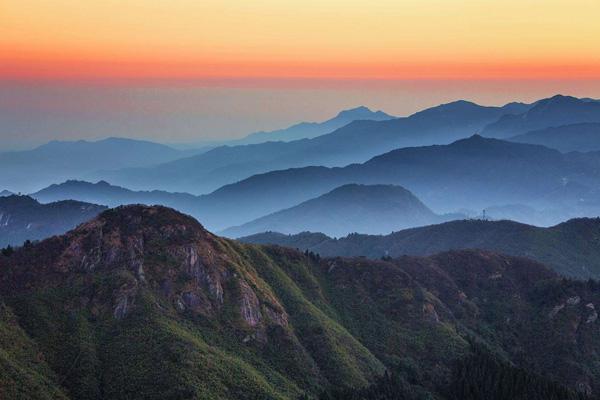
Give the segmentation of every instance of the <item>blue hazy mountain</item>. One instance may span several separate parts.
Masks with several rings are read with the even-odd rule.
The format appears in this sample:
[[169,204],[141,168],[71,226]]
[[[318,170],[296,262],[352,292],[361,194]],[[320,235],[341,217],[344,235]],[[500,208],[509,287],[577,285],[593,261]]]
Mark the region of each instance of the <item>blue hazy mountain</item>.
[[381,121],[397,118],[382,111],[373,111],[363,105],[355,108],[341,111],[334,117],[328,120],[321,122],[302,122],[283,129],[271,131],[261,131],[250,134],[244,138],[239,140],[229,142],[230,145],[245,144],[254,144],[271,141],[282,141],[286,142],[303,139],[309,139],[329,133],[350,123],[357,120],[366,120]]
[[106,209],[106,207],[93,204],[70,200],[42,204],[30,197],[13,195],[0,197],[0,247],[11,245],[22,245],[25,240],[35,240],[44,239],[50,236],[61,234],[94,217]]
[[507,138],[533,131],[548,128],[581,123],[600,122],[600,102],[592,99],[581,99],[569,96],[557,95],[556,96],[538,101],[528,110],[520,114],[508,114],[503,116],[497,121],[486,126],[482,131],[482,135],[488,137],[503,138]]
[[479,132],[483,127],[508,113],[519,113],[529,108],[527,104],[511,103],[503,107],[486,107],[465,101],[457,101],[418,112],[408,117],[379,121],[360,120],[352,122],[330,133],[311,139],[305,139],[288,142],[271,142],[240,146],[222,146],[192,157],[167,163],[150,168],[127,169],[118,171],[107,171],[88,177],[92,180],[104,179],[112,183],[135,189],[155,188],[172,191],[182,191],[199,194],[209,192],[222,186],[257,174],[279,169],[314,165],[331,166],[342,166],[352,163],[363,162],[377,155],[400,147],[436,144],[446,144]]
[[581,152],[600,151],[600,122],[592,122],[590,123],[580,123],[555,127],[546,128],[529,132],[512,137],[507,140],[515,142],[535,144],[540,144],[564,152],[577,151]]
[[53,141],[31,150],[0,153],[0,185],[12,191],[29,192],[65,179],[82,177],[91,172],[101,169],[149,166],[188,156],[194,153],[189,151],[179,151],[164,145],[147,141],[118,138],[109,138],[104,140],[94,141]]
[[363,105],[355,108],[340,111],[336,116],[325,121],[319,122],[300,122],[286,128],[269,131],[260,131],[251,133],[240,139],[226,140],[207,140],[183,143],[176,143],[170,144],[172,147],[180,149],[202,149],[206,151],[221,146],[231,146],[262,143],[274,141],[282,141],[286,142],[290,141],[313,138],[325,134],[329,133],[355,120],[375,120],[377,121],[397,118],[382,111],[373,111]]
[[59,184],[53,184],[35,193],[31,194],[32,197],[44,203],[54,202],[69,199],[105,205],[109,207],[114,207],[126,204],[143,204],[152,205],[157,204],[172,207],[184,212],[197,215],[199,197],[184,193],[173,193],[162,191],[134,191],[121,187],[110,184],[104,181],[93,183],[75,180],[70,180]]
[[266,231],[275,231],[289,234],[307,231],[319,231],[331,236],[339,237],[354,232],[377,234],[387,233],[406,228],[437,223],[450,218],[437,215],[409,191],[399,186],[389,185],[365,185],[349,184],[337,188],[317,198],[309,200],[298,205],[260,218],[242,225],[224,230],[222,234],[229,237],[238,237]]
[[339,167],[308,167],[288,169],[259,174],[235,183],[224,186],[209,194],[198,196],[180,193],[131,191],[106,184],[70,183],[55,185],[33,195],[43,201],[54,201],[62,199],[73,199],[111,205],[138,203],[167,205],[192,215],[202,221],[210,229],[217,231],[240,225],[275,212],[292,207],[325,194],[342,185],[354,183],[370,185],[381,184],[402,186],[409,190],[436,213],[449,213],[462,209],[482,210],[492,205],[520,204],[543,211],[548,224],[579,216],[597,215],[600,209],[599,176],[600,153],[564,153],[543,146],[510,142],[475,136],[449,144],[398,149],[373,158],[365,163]]

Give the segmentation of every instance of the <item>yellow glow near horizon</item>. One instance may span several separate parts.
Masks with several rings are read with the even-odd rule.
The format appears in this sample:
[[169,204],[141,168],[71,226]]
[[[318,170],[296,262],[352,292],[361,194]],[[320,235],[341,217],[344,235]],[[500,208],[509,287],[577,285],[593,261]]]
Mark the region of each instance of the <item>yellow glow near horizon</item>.
[[377,1],[337,0],[259,0],[255,1],[193,0],[0,0],[0,77],[154,77],[165,78],[226,77],[413,78],[473,78],[600,77],[600,1],[594,0],[381,0]]

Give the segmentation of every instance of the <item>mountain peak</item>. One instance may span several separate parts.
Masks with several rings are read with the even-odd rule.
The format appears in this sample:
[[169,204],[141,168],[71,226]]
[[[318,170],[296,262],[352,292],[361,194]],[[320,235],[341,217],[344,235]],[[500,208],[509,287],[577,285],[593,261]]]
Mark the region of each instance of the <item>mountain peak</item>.
[[94,219],[83,225],[81,229],[85,230],[90,226],[96,226],[100,225],[113,227],[117,227],[125,232],[132,232],[138,230],[146,232],[153,230],[160,232],[166,238],[176,233],[186,236],[192,236],[199,233],[206,234],[208,233],[198,221],[191,217],[177,211],[171,208],[157,205],[150,206],[138,204],[125,205],[104,211]]
[[570,106],[575,105],[579,105],[586,102],[576,97],[558,94],[551,97],[538,101],[532,109],[533,112],[538,111],[541,109],[545,110],[549,108]]
[[341,111],[337,114],[336,118],[341,118],[350,120],[371,119],[375,117],[378,119],[385,118],[394,118],[382,111],[373,111],[369,108],[365,106],[359,106],[357,107]]

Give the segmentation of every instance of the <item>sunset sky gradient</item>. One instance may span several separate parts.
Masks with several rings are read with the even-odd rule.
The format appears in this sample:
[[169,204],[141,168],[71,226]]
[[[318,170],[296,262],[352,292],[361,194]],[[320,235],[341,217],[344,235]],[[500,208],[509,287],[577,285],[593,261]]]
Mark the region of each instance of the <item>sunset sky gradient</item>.
[[239,137],[253,131],[281,128],[300,121],[318,121],[332,116],[341,109],[364,105],[401,116],[429,106],[462,98],[485,104],[500,104],[510,101],[532,101],[558,93],[600,98],[600,0],[252,0],[0,0],[0,149],[29,147],[53,139],[100,138],[110,136],[140,137],[167,142],[188,142]]
[[113,0],[91,1],[65,0],[1,0],[0,5],[0,74],[6,78],[53,78],[70,79],[93,78],[118,79],[237,77],[287,78],[291,77],[401,79],[569,78],[600,78],[600,2],[596,0],[380,0],[371,2],[352,0],[201,0]]

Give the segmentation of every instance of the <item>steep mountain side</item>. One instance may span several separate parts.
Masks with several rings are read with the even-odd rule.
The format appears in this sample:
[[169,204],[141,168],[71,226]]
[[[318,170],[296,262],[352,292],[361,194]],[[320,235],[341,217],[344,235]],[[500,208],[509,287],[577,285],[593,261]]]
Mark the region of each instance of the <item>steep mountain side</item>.
[[596,307],[600,302],[600,288],[597,284],[562,280],[544,266],[527,260],[478,251],[450,252],[427,258],[406,257],[389,262],[360,259],[324,259],[283,248],[245,245],[213,236],[193,219],[162,207],[131,206],[110,210],[66,235],[49,239],[0,258],[0,290],[5,307],[0,322],[0,339],[5,340],[0,358],[0,393],[27,393],[28,398],[153,399],[178,398],[253,399],[298,399],[302,394],[315,395],[327,388],[362,387],[374,381],[390,368],[423,390],[439,394],[452,377],[452,365],[473,352],[472,341],[505,360],[584,392],[597,393],[600,374],[594,367],[600,344]]
[[32,198],[27,196],[10,195],[12,196],[0,197],[0,247],[11,245],[21,245],[26,240],[35,240],[44,239],[53,235],[62,234],[83,222],[93,218],[106,209],[106,207],[93,204],[67,200],[46,204],[41,204]]
[[266,231],[275,231],[285,233],[294,233],[319,230],[328,235],[339,237],[353,232],[370,233],[374,234],[390,232],[405,228],[441,222],[445,217],[435,214],[409,191],[399,186],[389,185],[364,185],[350,184],[339,187],[328,193],[315,199],[310,200],[288,209],[277,212],[242,225],[224,230],[221,234],[233,238]]
[[409,229],[382,236],[354,234],[338,239],[332,239],[321,233],[312,233],[306,232],[296,235],[287,235],[271,232],[249,236],[239,239],[244,242],[256,244],[272,244],[312,251],[326,257],[337,256],[355,257],[364,256],[375,259],[382,257],[398,257],[404,255],[426,256],[443,251],[462,249],[484,249],[534,259],[551,267],[560,274],[581,279],[600,279],[600,219],[581,218],[568,221],[549,228],[541,228],[509,221],[460,220],[441,224]]

